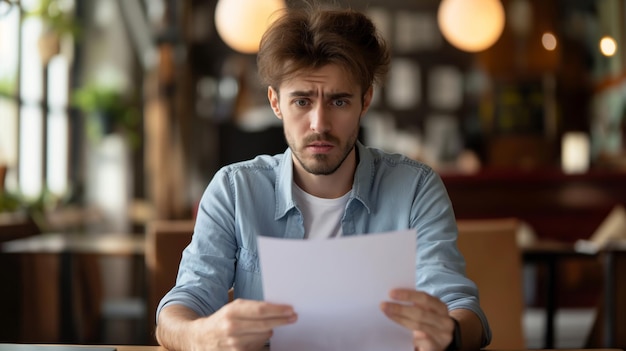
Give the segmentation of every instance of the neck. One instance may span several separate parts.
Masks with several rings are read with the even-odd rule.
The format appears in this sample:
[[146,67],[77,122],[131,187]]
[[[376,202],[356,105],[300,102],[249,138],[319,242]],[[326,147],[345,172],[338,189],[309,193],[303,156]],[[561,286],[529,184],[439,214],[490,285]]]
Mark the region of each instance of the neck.
[[299,187],[309,194],[322,198],[337,198],[346,194],[352,187],[357,163],[356,154],[356,145],[339,168],[333,174],[327,175],[318,175],[312,174],[304,170],[298,162],[294,160],[294,180]]

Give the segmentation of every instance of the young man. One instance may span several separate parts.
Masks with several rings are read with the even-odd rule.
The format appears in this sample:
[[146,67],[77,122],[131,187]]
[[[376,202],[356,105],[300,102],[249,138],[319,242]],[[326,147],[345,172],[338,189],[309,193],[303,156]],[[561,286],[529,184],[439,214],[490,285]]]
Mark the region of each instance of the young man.
[[[261,78],[267,83],[269,103],[277,117],[282,121],[289,148],[282,154],[272,156],[262,155],[252,160],[227,166],[218,171],[208,186],[200,204],[193,240],[183,253],[176,285],[162,300],[157,312],[157,339],[169,350],[258,350],[268,341],[274,328],[298,321],[297,312],[290,306],[264,303],[255,238],[260,235],[306,239],[320,239],[415,228],[418,242],[415,289],[390,290],[390,300],[402,302],[381,302],[381,309],[390,319],[412,331],[414,348],[421,351],[474,350],[488,344],[491,336],[486,319],[479,305],[477,287],[464,276],[464,261],[456,246],[457,229],[452,207],[441,179],[428,166],[399,155],[392,155],[362,145],[357,140],[360,123],[372,101],[374,83],[381,82],[388,69],[390,54],[371,21],[362,14],[349,10],[289,10],[264,34],[258,55],[258,67]],[[228,304],[228,291],[232,286],[236,300]]]

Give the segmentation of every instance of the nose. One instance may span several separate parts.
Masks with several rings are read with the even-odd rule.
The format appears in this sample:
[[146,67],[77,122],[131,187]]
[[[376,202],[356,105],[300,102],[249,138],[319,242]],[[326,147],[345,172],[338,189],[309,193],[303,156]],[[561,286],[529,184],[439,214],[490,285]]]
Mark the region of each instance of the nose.
[[323,105],[318,105],[310,111],[310,129],[318,133],[327,133],[330,129],[330,121],[329,116]]

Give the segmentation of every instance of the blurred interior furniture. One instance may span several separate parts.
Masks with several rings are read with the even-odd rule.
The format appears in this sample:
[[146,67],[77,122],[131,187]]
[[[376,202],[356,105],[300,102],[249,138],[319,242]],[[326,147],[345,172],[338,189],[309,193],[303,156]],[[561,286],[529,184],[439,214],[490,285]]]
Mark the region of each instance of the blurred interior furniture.
[[[532,265],[537,268],[543,268],[545,273],[538,283],[539,287],[538,292],[544,300],[545,314],[545,326],[544,343],[543,347],[547,349],[555,347],[555,319],[557,310],[560,306],[559,293],[562,287],[559,283],[562,279],[562,275],[567,275],[567,263],[585,263],[595,268],[594,275],[600,276],[603,268],[598,260],[598,255],[594,253],[588,252],[578,251],[572,243],[561,242],[552,240],[539,240],[529,245],[522,247],[524,265]],[[602,291],[598,289],[598,297]]]
[[622,241],[612,243],[603,249],[600,253],[600,257],[602,261],[604,270],[604,289],[601,300],[598,302],[596,317],[585,347],[590,348],[606,347],[626,349],[626,278],[626,242]]
[[0,243],[11,240],[27,237],[40,233],[40,229],[30,216],[25,213],[17,213],[0,212]]
[[20,292],[18,332],[16,336],[19,342],[52,343],[62,342],[75,343],[97,343],[101,336],[103,294],[99,263],[98,259],[104,255],[111,256],[129,256],[140,257],[143,267],[144,237],[118,234],[104,234],[94,235],[83,233],[46,233],[5,242],[2,246],[2,255],[13,259],[16,264],[13,268],[18,272],[19,278],[18,288]]
[[509,135],[498,137],[492,137],[489,141],[488,152],[487,159],[488,157],[490,167],[509,169],[544,169],[549,167],[553,164],[555,149],[550,140],[541,135],[532,134],[530,135]]
[[577,239],[588,239],[618,203],[626,206],[626,172],[593,171],[583,174],[565,174],[558,170],[527,171],[503,170],[485,170],[473,175],[441,175],[448,191],[458,219],[481,219],[515,217],[529,224],[534,230],[538,238],[574,243]]
[[[19,325],[16,320],[20,315],[21,292],[19,288],[20,282],[20,267],[18,258],[12,255],[8,255],[0,254],[0,280],[2,287],[0,290],[0,319],[0,340],[7,341],[19,341],[18,337],[20,332]],[[0,246],[3,242],[33,236],[40,232],[39,228],[29,215],[22,213],[14,213],[4,212],[0,214]]]
[[[506,170],[485,170],[473,175],[461,175],[447,174],[442,176],[454,208],[457,219],[482,219],[515,217],[532,226],[538,240],[550,240],[572,244],[581,239],[588,239],[618,203],[626,206],[626,173],[622,172],[598,169],[582,174],[565,174],[557,169],[549,169],[526,171]],[[595,306],[602,284],[602,277],[598,274],[599,262],[592,260],[567,260],[559,264],[561,272],[559,279],[556,283],[559,287],[557,298],[560,306],[571,308],[589,308]],[[533,307],[544,307],[546,303],[544,294],[540,293],[536,296],[529,296]],[[537,280],[545,281],[545,272],[538,268]],[[541,288],[538,281],[536,286]]]
[[183,249],[190,243],[194,229],[194,220],[157,220],[148,222],[146,229],[146,253],[145,258],[147,271],[148,293],[148,317],[149,335],[148,342],[156,346],[156,340],[154,336],[155,315],[156,309],[161,298],[174,286]]
[[505,218],[501,219],[465,220],[458,220],[457,224],[459,232],[458,246],[466,261],[466,275],[478,285],[480,297],[480,304],[487,316],[492,332],[493,337],[488,349],[525,349],[525,341],[522,323],[524,308],[524,300],[522,282],[522,253],[517,243],[517,235],[520,222],[514,218]]

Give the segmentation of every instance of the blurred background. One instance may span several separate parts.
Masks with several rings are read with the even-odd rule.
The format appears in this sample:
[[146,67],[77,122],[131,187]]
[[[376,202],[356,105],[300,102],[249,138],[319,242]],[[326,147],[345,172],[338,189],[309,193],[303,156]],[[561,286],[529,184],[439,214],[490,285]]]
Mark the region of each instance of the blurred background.
[[[263,153],[280,153],[286,149],[281,126],[267,104],[266,89],[257,80],[255,62],[256,45],[270,14],[277,8],[304,6],[300,0],[0,0],[0,242],[6,242],[58,233],[99,240],[104,237],[129,238],[141,247],[105,256],[95,249],[73,261],[69,276],[62,276],[67,241],[48,243],[46,247],[21,249],[6,245],[2,258],[2,301],[0,341],[148,343],[155,312],[145,304],[151,286],[146,285],[143,244],[151,222],[159,221],[192,221],[202,192],[218,167]],[[376,100],[363,122],[361,140],[368,145],[404,154],[427,163],[442,175],[459,219],[517,218],[525,222],[525,239],[571,244],[592,238],[606,219],[626,203],[626,0],[334,0],[331,4],[363,10],[373,19],[393,51],[392,68],[385,84],[376,90]],[[558,306],[588,313],[573,344],[583,343],[593,323],[601,279],[599,263],[594,261],[565,262],[558,268]],[[539,291],[547,283],[542,268],[526,264],[524,279],[525,304],[529,312],[545,308],[545,298]],[[542,338],[543,329],[534,324],[536,332],[526,331],[529,345]],[[64,328],[57,319],[71,314],[77,320]],[[74,298],[62,303],[65,292]]]

